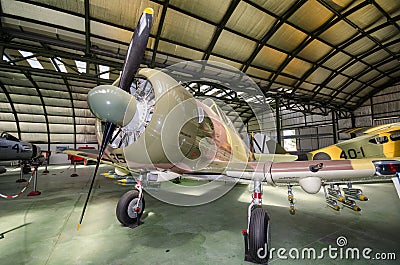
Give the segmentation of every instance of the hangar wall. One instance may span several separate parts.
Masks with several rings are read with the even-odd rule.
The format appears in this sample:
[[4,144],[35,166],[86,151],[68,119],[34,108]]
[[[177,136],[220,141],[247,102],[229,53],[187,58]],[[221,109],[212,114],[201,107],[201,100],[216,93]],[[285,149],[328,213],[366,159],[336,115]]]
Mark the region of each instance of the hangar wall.
[[[301,152],[306,152],[327,146],[334,143],[332,120],[332,113],[325,116],[321,115],[312,115],[285,109],[281,109],[281,116],[282,130],[295,130],[295,135],[285,138],[296,138],[297,150]],[[338,131],[344,129],[352,128],[354,123],[354,127],[367,127],[396,122],[400,122],[400,85],[396,85],[385,89],[376,94],[353,112],[354,121],[349,117],[342,117],[338,116],[336,123]],[[338,140],[345,140],[339,135]]]

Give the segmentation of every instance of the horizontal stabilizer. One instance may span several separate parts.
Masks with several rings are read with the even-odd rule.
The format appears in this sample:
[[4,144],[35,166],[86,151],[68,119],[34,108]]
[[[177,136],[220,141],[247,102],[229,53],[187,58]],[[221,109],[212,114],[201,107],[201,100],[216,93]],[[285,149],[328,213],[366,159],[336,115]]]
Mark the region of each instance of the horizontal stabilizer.
[[400,173],[396,173],[397,176],[393,178],[392,179],[393,182],[399,197],[400,199]]

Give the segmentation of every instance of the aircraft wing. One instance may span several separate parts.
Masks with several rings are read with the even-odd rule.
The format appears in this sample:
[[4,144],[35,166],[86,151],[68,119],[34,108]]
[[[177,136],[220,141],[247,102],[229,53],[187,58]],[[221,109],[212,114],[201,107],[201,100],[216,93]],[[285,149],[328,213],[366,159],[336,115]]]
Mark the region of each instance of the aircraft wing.
[[312,194],[318,192],[323,184],[330,183],[347,183],[351,182],[358,183],[365,183],[389,181],[396,176],[397,172],[400,172],[400,157],[388,158],[384,159],[380,158],[340,160],[299,161],[285,162],[257,162],[241,163],[241,162],[221,164],[213,164],[214,167],[218,165],[220,167],[225,166],[224,174],[230,177],[248,180],[256,179],[268,182],[269,184],[278,185],[298,184],[308,193]]
[[[126,174],[128,174],[132,171],[127,167],[126,163],[122,162],[112,159],[108,156],[103,156],[102,160],[101,158],[101,163],[109,165],[114,167]],[[68,150],[66,150],[62,152],[64,153],[83,158],[88,160],[97,162],[98,154],[93,152],[85,152],[88,150],[82,151]]]

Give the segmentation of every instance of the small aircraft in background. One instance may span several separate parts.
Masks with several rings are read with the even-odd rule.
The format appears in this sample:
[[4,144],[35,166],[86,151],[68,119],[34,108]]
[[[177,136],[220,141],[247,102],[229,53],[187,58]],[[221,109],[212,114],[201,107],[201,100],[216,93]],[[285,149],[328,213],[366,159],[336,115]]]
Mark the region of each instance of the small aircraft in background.
[[[39,158],[41,154],[41,149],[37,146],[28,142],[25,142],[20,140],[14,136],[6,132],[2,132],[0,136],[0,161],[16,161],[14,160],[28,161]],[[6,169],[2,166],[0,166],[0,174],[5,173]],[[27,167],[24,167],[24,170],[27,170]]]
[[[101,161],[110,164],[124,172],[136,173],[134,189],[124,194],[118,202],[116,210],[117,219],[125,226],[132,227],[140,224],[140,218],[145,208],[144,191],[145,185],[150,179],[167,182],[181,175],[190,174],[218,175],[234,179],[243,179],[253,183],[253,193],[248,207],[247,228],[243,230],[245,242],[245,260],[264,264],[268,262],[268,255],[263,257],[259,255],[260,248],[268,254],[270,246],[270,217],[262,206],[263,183],[287,186],[290,211],[294,215],[294,198],[291,185],[298,185],[307,193],[314,194],[327,185],[338,185],[332,188],[332,194],[327,195],[326,202],[336,210],[340,208],[338,202],[355,211],[360,210],[352,198],[361,200],[365,197],[360,190],[352,187],[352,183],[366,183],[391,179],[400,169],[400,158],[382,159],[363,159],[277,162],[270,154],[253,155],[229,119],[212,99],[208,98],[201,100],[192,96],[181,84],[167,73],[153,69],[139,69],[147,45],[153,14],[152,8],[146,8],[141,16],[130,43],[120,78],[112,85],[103,85],[93,88],[88,94],[88,104],[91,111],[97,118],[96,129],[100,147],[94,172],[78,226],[79,231]],[[95,155],[66,149],[65,153],[90,159]],[[347,189],[343,189],[346,195],[342,195],[338,184],[348,184]],[[189,194],[194,198],[200,197],[200,194]]]
[[332,160],[349,159],[372,158],[391,158],[400,156],[400,123],[393,123],[391,124],[382,125],[367,129],[367,128],[354,129],[348,130],[348,133],[352,135],[359,135],[354,138],[329,146],[307,153],[308,160]]

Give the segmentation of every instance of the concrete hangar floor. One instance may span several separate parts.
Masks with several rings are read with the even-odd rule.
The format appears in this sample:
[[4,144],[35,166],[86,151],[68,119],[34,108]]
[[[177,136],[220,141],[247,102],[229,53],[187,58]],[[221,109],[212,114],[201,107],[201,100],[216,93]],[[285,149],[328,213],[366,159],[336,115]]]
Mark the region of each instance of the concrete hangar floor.
[[[38,190],[42,192],[41,196],[29,197],[25,196],[32,188],[16,199],[0,199],[0,235],[4,236],[0,241],[0,265],[27,264],[31,265],[44,264],[211,264],[251,264],[243,261],[244,253],[244,244],[241,231],[246,225],[246,212],[251,194],[248,190],[248,185],[238,184],[226,195],[212,203],[195,207],[180,207],[167,204],[146,195],[146,208],[142,219],[145,223],[134,230],[120,225],[115,216],[115,207],[120,196],[131,188],[117,185],[111,180],[99,175],[95,183],[95,188],[80,231],[76,230],[94,166],[78,166],[79,177],[71,178],[72,168],[67,166],[52,166],[48,175],[42,175],[43,168],[39,169]],[[356,185],[362,188],[370,200],[359,204],[362,209],[359,213],[344,209],[340,212],[336,212],[325,206],[323,192],[316,195],[307,195],[298,187],[294,188],[297,210],[295,217],[289,214],[285,188],[264,186],[264,204],[271,218],[271,230],[272,246],[276,250],[268,264],[344,264],[399,264],[400,256],[400,201],[392,184]],[[0,193],[10,195],[20,190],[24,185],[15,183],[20,173],[15,170],[11,170],[0,176]],[[302,250],[312,248],[316,250],[316,259],[308,258],[306,252],[302,258]],[[348,248],[358,248],[360,255],[359,260],[349,252],[347,259],[345,253]],[[396,260],[376,260],[375,253],[388,257],[395,253]],[[370,261],[364,258],[361,253],[366,247],[372,249],[368,254]],[[109,167],[101,166],[100,173],[108,171]],[[277,251],[281,247],[287,252],[282,252],[279,259]],[[330,254],[322,249],[337,248]],[[294,258],[299,251],[298,259]]]

